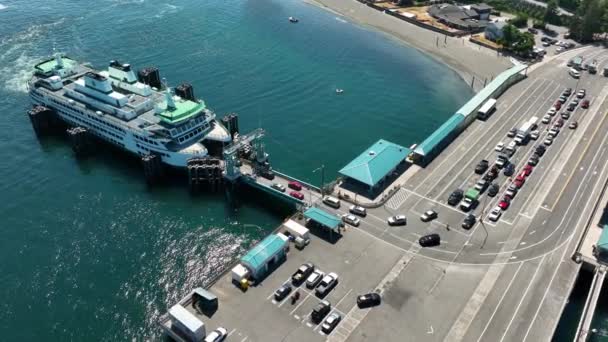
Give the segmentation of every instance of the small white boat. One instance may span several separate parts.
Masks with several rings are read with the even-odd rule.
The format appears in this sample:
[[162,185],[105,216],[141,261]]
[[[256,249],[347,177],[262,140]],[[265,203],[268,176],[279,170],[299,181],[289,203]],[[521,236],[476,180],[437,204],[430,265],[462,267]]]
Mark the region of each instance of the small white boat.
[[290,22],[295,23],[297,23],[299,20],[297,18],[289,16],[291,17],[288,18]]
[[345,91],[342,89],[338,88],[335,90],[336,94],[341,94]]

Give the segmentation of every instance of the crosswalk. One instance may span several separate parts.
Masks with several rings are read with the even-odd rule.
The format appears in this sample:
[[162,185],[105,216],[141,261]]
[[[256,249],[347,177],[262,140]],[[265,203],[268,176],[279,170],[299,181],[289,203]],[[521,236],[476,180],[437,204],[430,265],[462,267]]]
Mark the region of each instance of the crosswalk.
[[402,204],[406,201],[409,196],[409,192],[408,192],[403,188],[399,188],[399,190],[387,201],[386,206],[387,207],[391,209],[395,210],[399,209]]

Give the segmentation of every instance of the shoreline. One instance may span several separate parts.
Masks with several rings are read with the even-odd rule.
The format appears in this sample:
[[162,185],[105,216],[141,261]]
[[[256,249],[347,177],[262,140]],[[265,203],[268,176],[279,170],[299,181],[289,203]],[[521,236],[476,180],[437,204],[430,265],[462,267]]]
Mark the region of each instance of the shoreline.
[[428,30],[378,11],[355,0],[303,0],[304,2],[328,11],[334,14],[348,19],[355,24],[381,32],[399,43],[415,49],[444,64],[455,72],[476,92],[483,88],[484,83],[488,82],[501,72],[513,65],[507,57],[499,56],[497,52],[479,46],[468,41],[468,37],[461,38],[449,37],[433,31]]

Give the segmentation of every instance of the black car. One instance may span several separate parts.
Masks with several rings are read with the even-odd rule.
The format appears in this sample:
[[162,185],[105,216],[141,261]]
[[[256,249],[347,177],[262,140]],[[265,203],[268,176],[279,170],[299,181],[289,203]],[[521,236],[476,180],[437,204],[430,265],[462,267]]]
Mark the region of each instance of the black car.
[[563,93],[563,95],[569,97],[572,93],[572,88],[566,88]]
[[301,284],[302,282],[306,280],[315,269],[315,266],[311,263],[308,263],[301,265],[298,269],[292,276],[292,282],[297,285]]
[[366,308],[374,306],[377,306],[381,304],[381,298],[379,294],[374,292],[370,293],[364,294],[363,295],[359,295],[357,298],[357,306],[360,308]]
[[475,173],[478,174],[482,174],[487,170],[489,166],[489,162],[488,161],[484,159],[479,162],[475,168]]
[[503,173],[504,175],[509,177],[513,175],[515,171],[515,168],[513,164],[509,164],[504,168]]
[[269,180],[273,180],[275,177],[275,173],[271,170],[265,170],[261,172],[260,171],[260,175],[264,178],[268,179]]
[[488,195],[488,196],[492,197],[496,196],[499,190],[499,186],[497,184],[493,183],[489,188],[487,193]]
[[284,284],[279,288],[275,291],[274,296],[275,300],[280,301],[281,301],[286,297],[287,297],[292,290],[292,289],[291,285],[286,283],[287,284]]
[[546,151],[546,147],[543,145],[538,145],[535,150],[534,154],[540,156],[538,157],[542,157]]
[[423,236],[419,239],[419,243],[421,247],[429,247],[438,246],[440,243],[440,238],[439,234],[433,233],[435,234],[431,234]]
[[533,34],[537,34],[538,32],[538,30],[532,27],[530,27],[529,29],[528,27],[528,32]]
[[462,199],[464,195],[464,194],[463,190],[459,189],[455,189],[450,195],[447,202],[448,202],[448,204],[453,206],[458,204]]
[[476,217],[472,214],[470,214],[466,216],[462,224],[462,228],[466,229],[470,229],[476,222]]
[[535,155],[531,156],[527,163],[528,165],[535,166],[538,164],[539,160],[539,159],[538,155],[534,154]]
[[499,173],[498,169],[495,165],[484,175],[484,179],[490,182],[497,178]]
[[315,323],[320,323],[323,319],[331,310],[331,305],[328,301],[324,300],[319,303],[313,310],[311,314],[311,320]]

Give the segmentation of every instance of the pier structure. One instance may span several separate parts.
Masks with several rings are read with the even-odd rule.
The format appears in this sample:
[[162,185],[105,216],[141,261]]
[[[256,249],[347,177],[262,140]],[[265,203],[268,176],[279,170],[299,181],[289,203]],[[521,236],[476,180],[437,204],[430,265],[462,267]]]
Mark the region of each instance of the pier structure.
[[[269,156],[265,150],[265,144],[263,140],[265,133],[263,129],[259,128],[249,133],[243,135],[239,135],[232,144],[225,148],[224,152],[225,172],[225,178],[230,183],[234,183],[239,182],[294,204],[300,209],[310,206],[321,198],[321,188],[273,169],[269,161]],[[294,181],[299,183],[303,186],[302,192],[304,199],[300,200],[290,195],[289,183]],[[271,185],[278,184],[282,185],[285,191],[281,191]]]
[[608,237],[608,224],[606,214],[608,210],[608,178],[606,178],[599,194],[599,199],[597,200],[593,210],[593,215],[589,218],[572,257],[582,268],[591,270],[593,273],[593,278],[577,328],[574,340],[574,342],[583,342],[588,340],[595,331],[591,326],[596,310],[599,298],[602,292],[608,266],[607,246],[605,244]]
[[[488,84],[494,87],[467,103],[452,119],[421,143],[411,148],[409,167],[404,171],[393,163],[382,163],[391,172],[371,201],[380,200],[379,205],[370,205],[356,224],[345,224],[336,240],[326,239],[303,214],[290,218],[311,231],[310,243],[303,249],[290,248],[286,259],[278,263],[259,284],[243,289],[234,285],[235,273],[223,273],[209,285],[209,291],[218,296],[219,309],[212,315],[207,316],[185,307],[210,329],[220,326],[227,328],[229,339],[245,341],[345,341],[356,342],[369,340],[400,341],[406,336],[413,340],[464,341],[550,341],[577,277],[587,254],[580,252],[588,248],[590,261],[596,259],[592,245],[598,250],[598,234],[585,249],[576,245],[582,236],[599,229],[595,218],[605,205],[602,188],[608,177],[608,116],[608,87],[603,76],[583,74],[579,81],[568,76],[567,61],[577,55],[593,58],[608,56],[607,51],[594,47],[561,53],[524,75],[527,69],[521,66],[498,78],[506,85]],[[475,170],[481,160],[494,161],[500,152],[498,148],[512,141],[509,131],[548,111],[569,87],[567,100],[572,102],[579,89],[586,89],[589,106],[575,106],[564,119],[561,112],[538,126],[538,137],[519,145],[509,159],[515,170],[512,178],[501,170],[492,180],[500,189],[493,196],[482,190],[475,205],[467,211],[447,200],[456,189],[473,189],[484,175]],[[227,181],[249,185],[288,198],[269,186],[289,178],[272,169],[262,141],[263,131],[243,136],[225,150]],[[338,274],[340,281],[328,295],[320,297],[312,289],[291,283],[292,273],[305,263],[311,263],[322,272]],[[331,303],[330,314],[340,314],[341,320],[333,331],[325,334],[320,325],[309,318],[322,299]],[[603,268],[598,268],[580,331],[586,335],[594,329],[589,325],[605,273]],[[348,214],[354,195],[341,196],[341,205],[327,206],[313,191],[311,205],[337,217]],[[487,97],[497,97],[496,111],[485,120],[476,120],[476,107],[487,101]],[[382,304],[372,308],[360,308],[356,296],[370,292],[380,293]],[[296,301],[274,297],[275,290],[289,283],[302,297]],[[501,208],[507,188],[525,171],[516,196]],[[418,239],[430,233],[441,235],[440,244],[431,248],[423,247]],[[396,215],[407,216],[405,226],[390,226],[387,219]],[[373,187],[382,176],[366,179],[352,173],[348,176]],[[548,133],[558,120],[563,121],[559,136],[550,137]],[[545,145],[545,153],[533,163],[529,163],[540,145]],[[421,219],[423,214],[432,210],[436,215],[430,222]],[[465,218],[475,217],[474,225],[465,226]],[[490,217],[489,212],[498,208],[499,218]],[[357,201],[368,193],[355,192]],[[365,162],[375,163],[368,151]],[[170,319],[164,315],[160,325]]]

